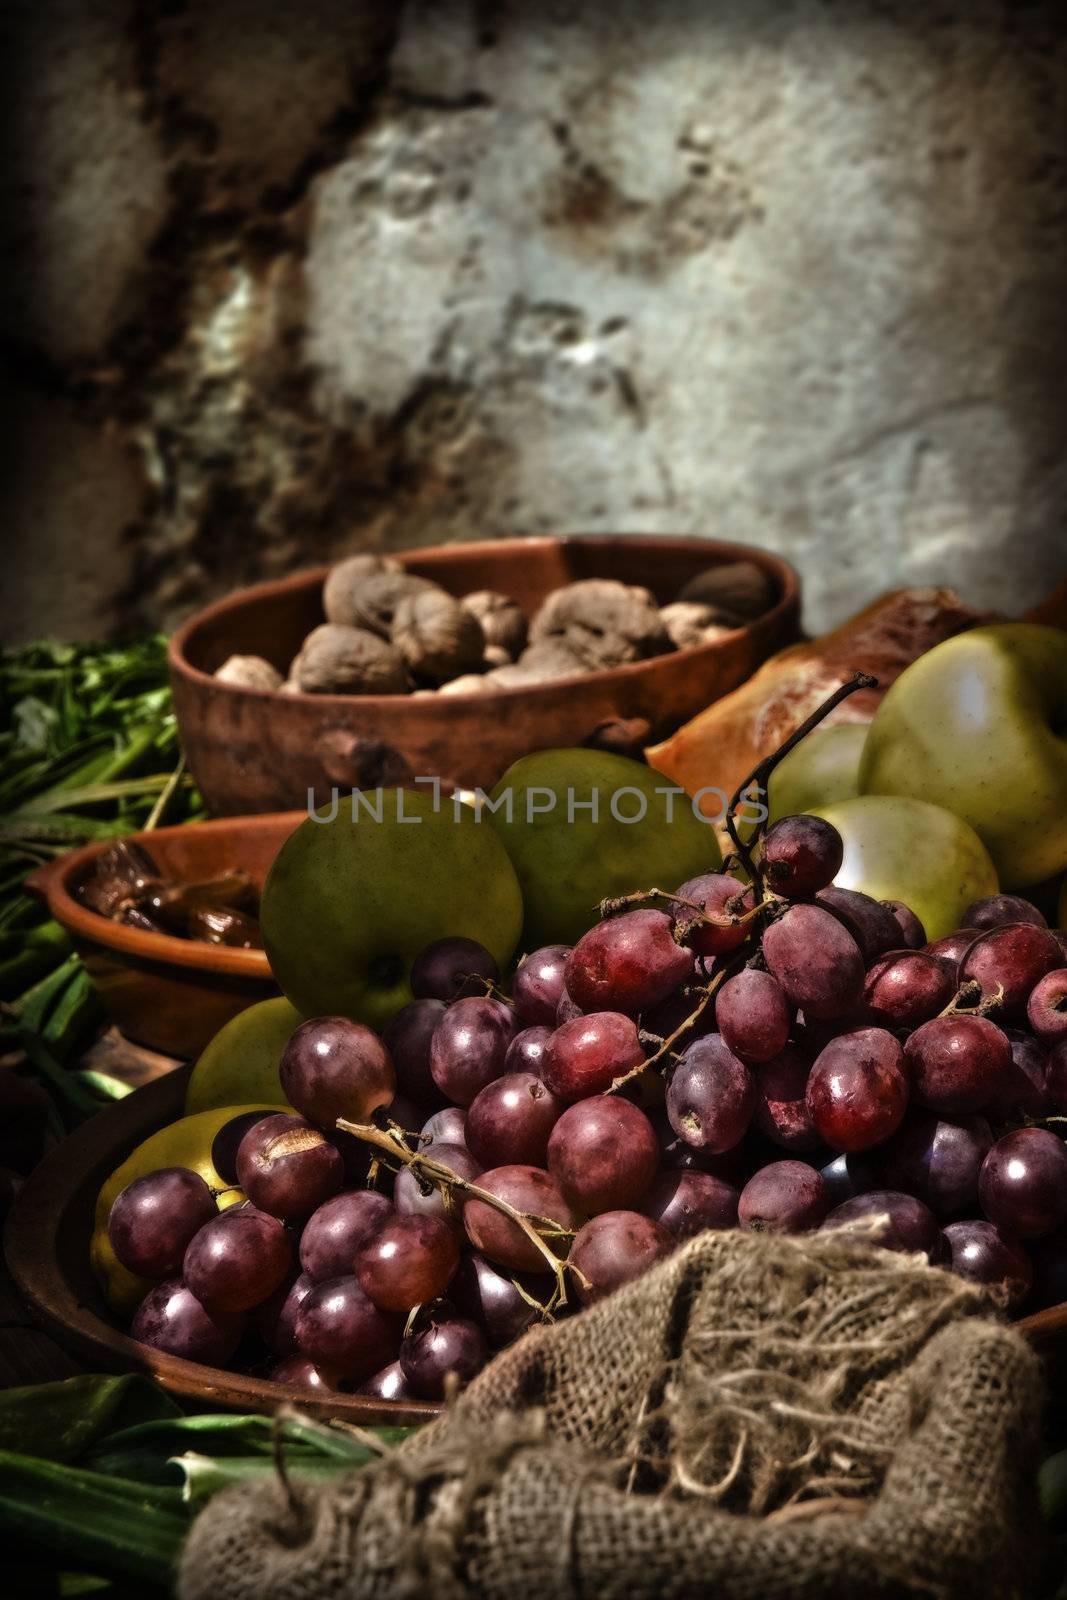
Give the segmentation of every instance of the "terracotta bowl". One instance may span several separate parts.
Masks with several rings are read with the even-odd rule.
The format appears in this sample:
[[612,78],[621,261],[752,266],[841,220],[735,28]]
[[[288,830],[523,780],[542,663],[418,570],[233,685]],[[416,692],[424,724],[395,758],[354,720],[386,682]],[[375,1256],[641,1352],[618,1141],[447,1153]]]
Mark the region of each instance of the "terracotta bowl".
[[[52,916],[67,930],[113,1020],[129,1039],[166,1054],[189,1058],[197,1055],[222,1025],[247,1006],[278,993],[264,951],[236,949],[142,931],[98,915],[79,902],[75,891],[108,841],[91,843],[35,870],[26,882],[46,899]],[[223,819],[160,829],[129,836],[149,849],[165,874],[179,881],[207,880],[227,870],[243,868],[261,885],[281,845],[307,813]]]
[[[182,1112],[187,1069],[178,1069],[99,1113],[58,1146],[32,1174],[9,1215],[5,1239],[8,1264],[16,1283],[50,1333],[93,1370],[143,1370],[177,1395],[207,1406],[246,1411],[268,1411],[286,1401],[317,1415],[330,1415],[365,1424],[422,1422],[437,1414],[436,1405],[408,1402],[382,1402],[352,1395],[337,1395],[324,1402],[289,1386],[193,1363],[151,1350],[120,1331],[102,1301],[88,1262],[95,1202],[101,1184],[139,1142]],[[1053,1378],[1062,1384],[1067,1303],[1026,1317],[1015,1325],[1040,1351]]]
[[203,1407],[265,1412],[287,1401],[314,1415],[332,1415],[363,1424],[422,1422],[437,1414],[438,1406],[419,1402],[386,1402],[340,1393],[324,1403],[300,1389],[166,1355],[139,1343],[120,1330],[103,1302],[88,1260],[97,1193],[109,1174],[150,1134],[182,1114],[188,1068],[169,1073],[99,1113],[56,1147],[34,1171],[9,1214],[5,1237],[6,1260],[17,1285],[54,1338],[94,1371],[142,1370],[172,1392]]
[[374,787],[405,772],[488,789],[517,758],[537,749],[581,744],[603,724],[624,718],[647,721],[650,739],[662,738],[712,701],[740,685],[771,653],[796,637],[799,601],[798,577],[787,563],[765,551],[702,539],[635,535],[491,541],[409,552],[399,558],[412,573],[432,578],[456,596],[484,587],[511,594],[530,615],[550,591],[576,578],[611,577],[650,588],[662,602],[672,599],[687,580],[711,565],[748,557],[770,575],[779,599],[765,615],[712,643],[620,668],[571,677],[545,686],[439,698],[402,696],[289,695],[244,689],[216,681],[211,674],[233,653],[262,655],[284,673],[307,633],[323,620],[320,597],[326,567],[238,592],[209,607],[180,628],[171,641],[169,666],[185,756],[210,809],[221,814],[306,807],[309,789],[324,803],[332,787]]

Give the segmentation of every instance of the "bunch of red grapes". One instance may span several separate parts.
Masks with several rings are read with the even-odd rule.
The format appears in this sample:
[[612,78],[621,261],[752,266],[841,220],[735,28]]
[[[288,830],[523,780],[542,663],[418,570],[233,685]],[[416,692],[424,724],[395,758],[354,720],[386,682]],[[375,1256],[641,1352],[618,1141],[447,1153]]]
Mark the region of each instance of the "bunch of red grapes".
[[1007,1306],[1033,1308],[1067,1299],[1067,1147],[1052,1128],[1067,1111],[1067,944],[1029,901],[1004,894],[974,903],[958,931],[931,944],[910,908],[832,886],[842,860],[841,836],[821,818],[797,815],[775,823],[760,843],[751,884],[714,872],[607,916],[572,947],[547,946],[522,960],[503,999],[493,958],[472,940],[444,939],[425,950],[412,969],[413,999],[380,1036],[343,1017],[314,1018],[295,1031],[280,1063],[281,1086],[297,1113],[249,1113],[224,1126],[212,1147],[215,1168],[247,1198],[223,1211],[200,1176],[174,1167],[137,1179],[114,1202],[108,1236],[121,1263],[157,1283],[134,1315],[133,1336],[168,1352],[213,1364],[238,1363],[306,1388],[436,1401],[532,1324],[601,1298],[706,1228],[795,1232],[851,1226],[887,1248],[921,1254],[976,1282],[998,1286]]

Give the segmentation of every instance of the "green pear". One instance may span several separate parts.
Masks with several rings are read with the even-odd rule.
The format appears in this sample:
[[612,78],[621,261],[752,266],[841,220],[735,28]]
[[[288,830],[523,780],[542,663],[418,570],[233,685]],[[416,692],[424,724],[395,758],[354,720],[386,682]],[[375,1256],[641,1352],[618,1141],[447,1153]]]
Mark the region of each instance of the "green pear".
[[458,935],[480,941],[504,971],[515,949],[522,925],[522,896],[514,868],[495,829],[471,807],[421,788],[363,791],[341,796],[332,820],[305,819],[282,847],[264,885],[260,923],[271,968],[284,994],[305,1017],[342,1014],[380,1030],[412,996],[409,978],[413,960],[431,941]]
[[305,1018],[283,996],[254,1003],[229,1020],[208,1043],[195,1064],[186,1088],[185,1111],[187,1115],[221,1106],[248,1103],[288,1104],[279,1082],[278,1065],[288,1039]]
[[988,848],[1004,889],[1027,887],[1056,874],[1067,865],[1067,633],[1042,625],[1019,623],[982,627],[947,640],[913,662],[889,689],[870,726],[860,768],[861,793],[908,795],[945,807],[970,823]]
[[720,869],[722,857],[711,821],[695,814],[694,801],[662,775],[642,763],[609,753],[579,748],[538,751],[513,763],[492,792],[493,819],[519,876],[526,912],[523,942],[527,950],[552,942],[573,943],[599,919],[599,901],[653,887],[672,891],[691,876]]
[[957,929],[962,914],[975,899],[998,893],[998,879],[991,857],[975,831],[953,813],[922,800],[896,796],[867,795],[812,809],[838,829],[844,842],[844,860],[834,882],[840,887],[858,890],[880,900],[902,900],[920,919],[931,942]]
[[768,807],[770,821],[814,810],[817,806],[855,797],[859,791],[859,765],[868,727],[867,723],[844,723],[829,727],[818,727],[805,737],[781,762],[771,775],[768,786]]

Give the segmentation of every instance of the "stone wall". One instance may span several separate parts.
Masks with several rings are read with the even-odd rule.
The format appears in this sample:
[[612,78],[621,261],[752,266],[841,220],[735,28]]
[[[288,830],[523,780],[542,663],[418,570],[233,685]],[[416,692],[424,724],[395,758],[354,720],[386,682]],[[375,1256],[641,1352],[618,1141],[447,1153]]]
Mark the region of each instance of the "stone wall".
[[8,363],[2,628],[8,640],[50,630],[69,637],[169,624],[225,589],[345,551],[546,530],[695,531],[775,547],[802,569],[810,625],[824,626],[893,583],[950,581],[973,603],[1017,611],[1040,596],[1067,565],[1067,18],[1060,3],[991,0],[408,0],[6,0],[0,49],[10,68],[3,243],[12,281],[0,305]]

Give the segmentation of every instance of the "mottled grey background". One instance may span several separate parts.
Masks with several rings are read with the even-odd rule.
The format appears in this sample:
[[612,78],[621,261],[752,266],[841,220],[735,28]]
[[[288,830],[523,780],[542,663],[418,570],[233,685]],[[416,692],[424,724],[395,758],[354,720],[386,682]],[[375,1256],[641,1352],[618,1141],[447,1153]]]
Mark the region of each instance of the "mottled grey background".
[[775,547],[802,569],[811,626],[830,623],[893,583],[949,581],[972,603],[1015,611],[1038,598],[1067,566],[1067,8],[1061,3],[780,0],[414,0],[401,6],[334,0],[4,0],[0,48],[7,63],[3,336],[14,374],[5,427],[3,630],[9,640],[48,630],[70,637],[169,624],[226,588],[348,550],[547,530],[697,531]]

